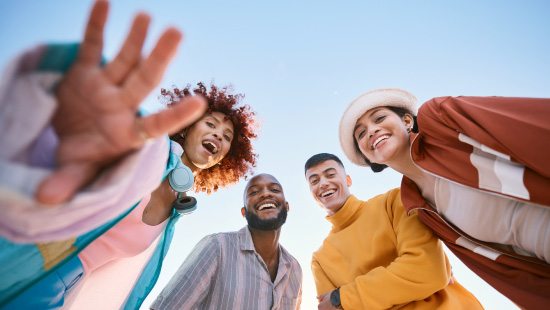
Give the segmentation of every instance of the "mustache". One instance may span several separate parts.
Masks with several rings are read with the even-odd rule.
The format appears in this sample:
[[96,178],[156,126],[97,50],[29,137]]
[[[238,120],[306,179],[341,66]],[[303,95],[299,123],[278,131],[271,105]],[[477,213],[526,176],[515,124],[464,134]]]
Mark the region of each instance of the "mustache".
[[264,219],[260,219],[259,216],[254,213],[250,212],[245,209],[245,217],[247,221],[248,226],[254,229],[266,231],[271,231],[279,229],[286,221],[287,217],[287,208],[282,208],[276,218]]
[[254,209],[258,210],[257,209],[263,204],[268,203],[273,203],[277,208],[281,206],[282,205],[281,202],[271,199],[265,199],[261,201],[254,204]]

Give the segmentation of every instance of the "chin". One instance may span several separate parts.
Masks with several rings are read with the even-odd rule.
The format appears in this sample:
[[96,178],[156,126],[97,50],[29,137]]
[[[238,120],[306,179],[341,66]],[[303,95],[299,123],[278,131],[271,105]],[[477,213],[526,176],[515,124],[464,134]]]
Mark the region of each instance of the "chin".
[[203,170],[206,169],[210,168],[217,164],[219,162],[210,161],[208,161],[204,163],[198,162],[193,162],[193,166],[194,165],[198,168]]
[[332,205],[328,205],[324,207],[327,211],[334,212],[336,212],[337,208],[336,206],[331,204]]

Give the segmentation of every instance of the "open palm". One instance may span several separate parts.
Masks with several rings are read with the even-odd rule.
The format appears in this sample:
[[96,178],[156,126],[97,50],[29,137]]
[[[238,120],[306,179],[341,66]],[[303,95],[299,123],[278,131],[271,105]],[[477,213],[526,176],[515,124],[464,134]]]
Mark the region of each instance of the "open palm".
[[104,67],[100,66],[103,41],[103,30],[109,6],[108,2],[100,0],[95,3],[91,12],[84,39],[81,45],[77,59],[58,86],[56,93],[58,108],[53,119],[53,126],[59,138],[59,147],[57,153],[57,170],[42,183],[37,190],[36,197],[39,202],[47,204],[58,204],[69,200],[77,190],[89,183],[106,166],[119,159],[130,151],[140,148],[148,139],[171,133],[191,124],[205,112],[206,103],[202,98],[194,97],[187,99],[171,108],[146,117],[139,117],[137,112],[140,104],[159,83],[168,64],[174,55],[183,35],[173,27],[164,32],[147,58],[142,58],[141,52],[150,20],[147,14],[137,14],[127,38],[115,59]]

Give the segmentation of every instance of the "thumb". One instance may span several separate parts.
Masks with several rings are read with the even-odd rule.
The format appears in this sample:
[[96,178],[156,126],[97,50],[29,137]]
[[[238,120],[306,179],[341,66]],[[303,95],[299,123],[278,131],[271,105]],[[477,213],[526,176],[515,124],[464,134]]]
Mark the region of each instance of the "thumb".
[[166,134],[171,134],[180,130],[192,124],[202,116],[206,112],[207,106],[206,100],[201,96],[196,96],[186,98],[169,108],[143,118],[143,124],[145,132],[147,135],[154,138]]
[[89,181],[93,179],[99,170],[98,167],[89,163],[71,163],[62,166],[47,178],[40,183],[35,194],[35,198],[39,203],[47,205],[57,205],[65,202],[71,199],[78,190],[86,185]]

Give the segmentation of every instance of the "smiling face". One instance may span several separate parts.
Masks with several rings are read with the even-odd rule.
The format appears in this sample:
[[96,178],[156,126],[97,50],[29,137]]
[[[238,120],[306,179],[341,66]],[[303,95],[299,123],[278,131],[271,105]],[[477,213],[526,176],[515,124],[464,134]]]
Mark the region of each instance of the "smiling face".
[[242,209],[243,216],[246,216],[248,224],[251,228],[263,230],[275,230],[281,227],[286,220],[286,216],[289,206],[285,198],[282,187],[278,181],[273,176],[266,174],[261,174],[251,178],[245,189],[244,198],[244,206]]
[[394,112],[384,107],[377,107],[366,112],[357,122],[354,131],[354,137],[361,152],[368,160],[374,163],[383,164],[390,166],[395,163],[410,157],[409,152],[410,146],[408,128],[412,128],[414,121],[411,115],[407,114],[401,117]]
[[335,214],[344,204],[351,194],[349,188],[352,183],[351,178],[346,173],[343,167],[334,160],[328,160],[310,168],[306,172],[306,178],[308,182],[312,196],[319,206],[326,210],[329,215]]
[[198,121],[190,127],[186,133],[186,137],[183,146],[184,152],[182,159],[186,165],[191,168],[208,169],[221,161],[225,156],[229,152],[234,135],[234,128],[232,122],[228,119],[226,119],[226,115],[220,112],[213,112],[210,114],[206,114]]

